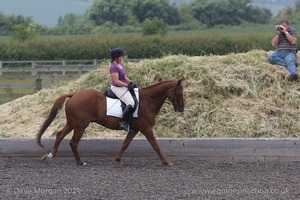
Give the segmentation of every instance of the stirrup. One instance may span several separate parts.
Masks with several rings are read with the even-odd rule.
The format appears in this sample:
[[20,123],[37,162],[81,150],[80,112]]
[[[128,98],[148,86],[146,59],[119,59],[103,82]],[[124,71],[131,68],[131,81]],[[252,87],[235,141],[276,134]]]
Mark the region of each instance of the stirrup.
[[128,133],[133,133],[134,132],[131,128],[130,130],[130,126],[125,122],[120,122],[120,128],[121,128],[127,132]]

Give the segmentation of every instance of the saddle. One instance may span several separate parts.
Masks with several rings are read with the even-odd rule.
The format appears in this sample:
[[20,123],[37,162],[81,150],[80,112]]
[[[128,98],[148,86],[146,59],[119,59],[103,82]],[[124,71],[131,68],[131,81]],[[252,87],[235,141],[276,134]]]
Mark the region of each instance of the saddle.
[[111,89],[112,88],[108,88],[104,93],[105,96],[113,99],[118,99],[118,98],[113,92]]
[[[109,98],[115,99],[119,99],[114,93],[111,89],[112,88],[108,88],[104,93],[105,96]],[[129,91],[132,96],[134,100],[135,104],[133,108],[133,112],[135,111],[138,105],[138,101],[135,93],[133,90],[129,90]],[[121,104],[122,112],[125,109],[126,105],[123,101],[120,100]]]

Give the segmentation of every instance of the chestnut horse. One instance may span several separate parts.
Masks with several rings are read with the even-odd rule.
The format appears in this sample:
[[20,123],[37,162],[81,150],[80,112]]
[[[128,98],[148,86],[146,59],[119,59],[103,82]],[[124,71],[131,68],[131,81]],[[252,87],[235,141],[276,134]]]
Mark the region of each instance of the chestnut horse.
[[[79,165],[86,164],[82,162],[77,149],[78,144],[85,130],[91,121],[110,129],[120,130],[119,123],[122,119],[115,117],[106,115],[106,96],[101,92],[91,89],[87,89],[82,91],[61,96],[55,102],[48,117],[41,127],[36,137],[37,142],[42,148],[41,137],[56,116],[58,111],[61,109],[66,99],[69,98],[65,106],[65,110],[67,121],[63,129],[57,133],[55,144],[50,153],[45,155],[43,158],[50,158],[55,157],[60,143],[67,134],[74,130],[73,136],[70,142],[70,145],[77,163]],[[164,81],[148,87],[139,90],[139,104],[138,117],[133,119],[132,125],[133,133],[128,133],[121,148],[116,156],[116,161],[120,164],[122,155],[133,139],[139,131],[145,136],[157,153],[162,163],[168,166],[173,164],[163,156],[153,133],[153,127],[155,124],[155,119],[167,97],[171,102],[175,111],[183,112],[184,110],[183,88],[181,83],[183,78],[176,80]]]

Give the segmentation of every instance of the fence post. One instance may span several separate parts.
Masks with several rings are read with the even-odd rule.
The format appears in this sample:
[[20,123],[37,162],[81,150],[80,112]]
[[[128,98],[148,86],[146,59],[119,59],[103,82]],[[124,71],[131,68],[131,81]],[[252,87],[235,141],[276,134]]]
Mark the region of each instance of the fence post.
[[94,67],[98,66],[97,65],[97,60],[95,59],[94,58],[93,63]]
[[33,68],[32,72],[32,76],[38,75],[37,74],[37,70],[35,69],[36,67],[36,63],[37,62],[33,61],[31,63],[32,70]]
[[58,83],[58,80],[57,75],[59,74],[55,73],[54,73],[51,80],[53,86],[54,85]]
[[[65,59],[64,61],[63,59],[62,64],[63,69],[64,69],[66,64]],[[65,74],[65,70],[63,70],[62,73],[63,77]]]
[[36,80],[35,78],[35,90],[38,91],[42,89],[42,79],[41,78],[37,78]]
[[0,60],[0,76],[2,76],[2,60]]

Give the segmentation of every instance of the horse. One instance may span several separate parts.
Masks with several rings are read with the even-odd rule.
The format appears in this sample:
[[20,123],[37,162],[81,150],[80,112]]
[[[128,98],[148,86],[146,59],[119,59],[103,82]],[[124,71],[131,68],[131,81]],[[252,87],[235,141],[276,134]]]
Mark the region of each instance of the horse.
[[[115,130],[120,130],[119,123],[121,119],[117,117],[106,115],[106,97],[104,93],[93,89],[86,89],[81,91],[60,96],[54,103],[48,116],[42,125],[36,136],[36,142],[40,147],[44,148],[40,141],[43,134],[55,118],[59,110],[61,110],[67,98],[69,98],[65,104],[65,112],[67,121],[63,129],[57,133],[55,142],[51,152],[42,157],[47,159],[54,158],[56,155],[60,144],[64,137],[73,130],[73,135],[70,141],[70,144],[73,154],[78,165],[86,165],[81,159],[77,149],[79,142],[90,122],[94,122],[107,128]],[[120,164],[122,155],[138,132],[141,132],[146,138],[158,155],[162,163],[167,166],[172,166],[173,164],[163,156],[160,149],[153,132],[153,128],[155,124],[155,119],[166,99],[170,100],[175,112],[184,112],[184,102],[182,82],[184,78],[183,77],[179,79],[163,81],[155,84],[148,87],[139,89],[139,108],[137,117],[133,118],[132,125],[133,132],[127,133],[127,134],[121,148],[115,158],[118,164]]]

